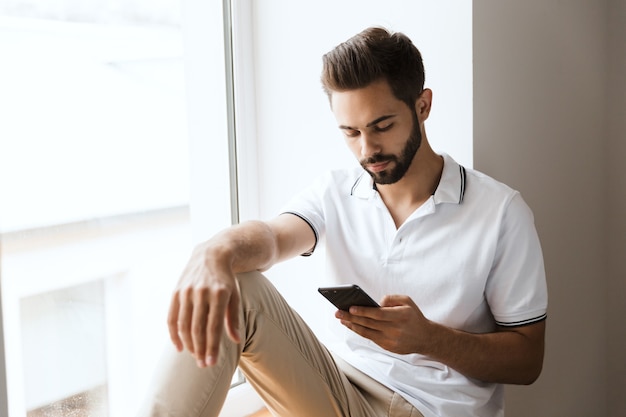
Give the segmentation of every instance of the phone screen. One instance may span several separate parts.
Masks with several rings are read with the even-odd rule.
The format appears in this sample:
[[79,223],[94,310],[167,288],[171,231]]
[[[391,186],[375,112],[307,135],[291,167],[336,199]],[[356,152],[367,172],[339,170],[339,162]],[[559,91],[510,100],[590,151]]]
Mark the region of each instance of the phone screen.
[[323,287],[318,289],[318,291],[340,310],[348,311],[351,306],[356,306],[379,307],[378,303],[371,298],[367,293],[358,286],[351,284],[331,287]]

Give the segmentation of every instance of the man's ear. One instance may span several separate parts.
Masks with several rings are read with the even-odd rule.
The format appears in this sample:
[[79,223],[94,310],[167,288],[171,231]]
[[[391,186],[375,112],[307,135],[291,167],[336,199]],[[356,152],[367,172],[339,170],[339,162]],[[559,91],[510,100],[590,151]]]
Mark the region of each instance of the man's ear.
[[423,90],[419,97],[417,99],[415,103],[415,111],[418,118],[423,123],[428,117],[430,113],[432,101],[432,90],[427,88]]

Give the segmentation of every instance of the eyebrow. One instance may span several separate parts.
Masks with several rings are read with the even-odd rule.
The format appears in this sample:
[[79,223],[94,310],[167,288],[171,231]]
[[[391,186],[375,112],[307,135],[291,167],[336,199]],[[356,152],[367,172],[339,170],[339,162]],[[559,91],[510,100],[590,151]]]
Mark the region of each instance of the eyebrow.
[[[384,115],[370,122],[366,125],[366,127],[370,127],[375,125],[381,122],[394,117],[396,116],[395,114],[391,114],[389,115]],[[339,127],[340,129],[353,130],[358,130],[354,128],[349,126],[344,125],[340,125]]]

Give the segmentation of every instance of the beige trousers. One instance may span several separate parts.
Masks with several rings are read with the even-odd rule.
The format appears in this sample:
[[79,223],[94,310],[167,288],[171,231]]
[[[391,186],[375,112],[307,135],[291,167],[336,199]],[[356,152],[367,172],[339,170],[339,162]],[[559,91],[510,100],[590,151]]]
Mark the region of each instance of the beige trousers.
[[333,357],[318,340],[300,316],[292,309],[269,281],[260,273],[253,272],[238,276],[241,293],[240,333],[243,341],[237,346],[224,335],[217,363],[214,367],[201,369],[196,366],[195,361],[188,352],[178,353],[173,349],[162,361],[139,417],[217,417],[230,386],[232,376],[238,365],[249,382],[260,395],[273,415],[281,417],[422,417],[421,413],[400,396],[339,359]]

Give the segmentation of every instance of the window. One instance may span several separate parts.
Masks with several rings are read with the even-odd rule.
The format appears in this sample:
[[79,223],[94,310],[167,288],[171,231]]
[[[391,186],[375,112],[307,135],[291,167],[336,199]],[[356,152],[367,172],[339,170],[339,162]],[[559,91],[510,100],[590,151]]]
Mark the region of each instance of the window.
[[[180,16],[177,1],[90,2],[18,0],[2,3],[0,24],[3,65],[0,110],[10,118],[3,119],[0,147],[0,275],[2,287],[3,339],[0,371],[6,370],[8,386],[0,386],[2,398],[9,398],[9,416],[65,416],[83,412],[93,416],[132,415],[152,375],[163,345],[168,344],[165,317],[172,289],[190,253],[192,242],[203,239],[229,224],[233,219],[228,178],[230,172],[226,102],[225,47],[221,3],[191,2],[187,15]],[[233,399],[248,392],[237,373],[233,379]],[[239,415],[241,407],[225,407],[223,415]],[[185,41],[180,21],[188,22]],[[183,42],[193,51],[183,57]],[[259,403],[247,401],[247,406],[259,409]],[[184,78],[192,80],[186,94]]]
[[8,0],[2,3],[0,22],[2,61],[0,112],[4,115],[0,135],[0,265],[6,374],[10,416],[67,416],[82,410],[93,416],[127,416],[141,397],[140,387],[148,383],[162,346],[167,342],[165,317],[169,294],[191,249],[189,158],[183,60],[183,44],[178,1],[150,2]]

